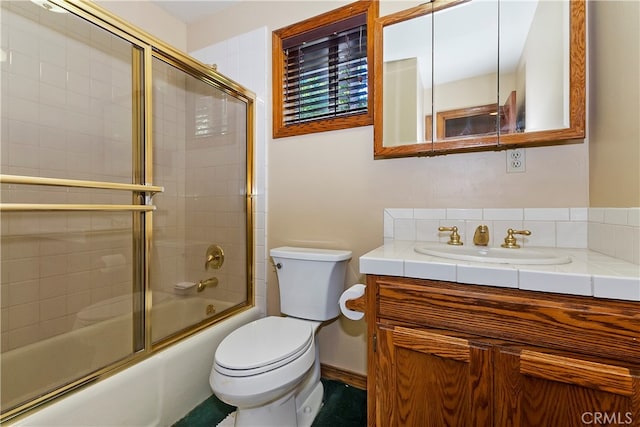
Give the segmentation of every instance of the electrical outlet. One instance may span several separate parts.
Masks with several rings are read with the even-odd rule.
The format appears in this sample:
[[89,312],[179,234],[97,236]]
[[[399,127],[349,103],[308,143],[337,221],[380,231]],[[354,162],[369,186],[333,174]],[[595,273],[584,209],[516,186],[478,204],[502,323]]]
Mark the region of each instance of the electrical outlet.
[[518,173],[525,172],[525,152],[524,148],[519,148],[515,149],[510,149],[506,151],[507,173]]

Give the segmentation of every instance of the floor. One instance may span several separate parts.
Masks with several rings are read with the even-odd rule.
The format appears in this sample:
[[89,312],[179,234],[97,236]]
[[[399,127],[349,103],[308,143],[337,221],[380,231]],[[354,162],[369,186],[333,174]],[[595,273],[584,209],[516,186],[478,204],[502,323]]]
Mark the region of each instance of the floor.
[[[353,387],[337,381],[322,379],[324,390],[324,403],[312,426],[313,427],[357,427],[366,425],[366,391]],[[183,418],[173,425],[173,427],[210,427],[215,426],[229,414],[234,411],[234,407],[226,404],[212,395],[196,407]]]

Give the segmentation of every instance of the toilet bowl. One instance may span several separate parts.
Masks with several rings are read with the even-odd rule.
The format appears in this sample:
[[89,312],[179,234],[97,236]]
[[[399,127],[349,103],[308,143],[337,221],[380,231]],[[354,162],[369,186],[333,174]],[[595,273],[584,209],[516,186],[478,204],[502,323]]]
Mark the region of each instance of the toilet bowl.
[[347,263],[351,256],[351,251],[284,247],[270,250],[277,269],[281,298],[281,311],[287,317],[269,316],[246,324],[225,337],[216,350],[209,381],[212,389],[219,399],[236,407],[235,426],[259,426],[263,427],[310,426],[322,405],[323,387],[320,381],[320,364],[316,333],[323,322],[336,318],[339,312],[338,299],[343,289]]
[[[218,347],[210,377],[211,387],[219,399],[240,409],[236,416],[236,425],[274,426],[298,425],[294,399],[306,377],[312,377],[316,371],[317,351],[315,335],[319,323],[292,318],[270,316],[252,322],[232,332]],[[312,410],[313,402],[301,402],[302,416]],[[315,404],[319,407],[323,392],[320,388],[320,400]],[[252,345],[247,348],[247,341]]]

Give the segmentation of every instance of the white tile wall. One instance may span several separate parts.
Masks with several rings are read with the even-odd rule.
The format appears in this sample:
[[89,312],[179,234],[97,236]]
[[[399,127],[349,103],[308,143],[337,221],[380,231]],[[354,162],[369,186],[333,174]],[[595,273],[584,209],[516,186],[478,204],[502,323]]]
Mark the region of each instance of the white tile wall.
[[507,228],[526,229],[533,233],[529,236],[518,236],[519,242],[524,246],[533,246],[567,248],[586,248],[627,261],[640,264],[640,208],[593,208],[575,207],[571,208],[508,208],[460,209],[390,208],[384,210],[384,241],[397,240],[413,240],[437,242],[447,242],[450,233],[437,231],[439,226],[457,226],[464,244],[472,244],[474,231],[479,224],[488,224],[490,235],[490,245],[495,246],[502,244]]
[[635,207],[633,208],[590,208],[588,215],[589,219],[588,224],[588,240],[589,248],[595,251],[617,258],[637,264],[640,264],[640,208]]

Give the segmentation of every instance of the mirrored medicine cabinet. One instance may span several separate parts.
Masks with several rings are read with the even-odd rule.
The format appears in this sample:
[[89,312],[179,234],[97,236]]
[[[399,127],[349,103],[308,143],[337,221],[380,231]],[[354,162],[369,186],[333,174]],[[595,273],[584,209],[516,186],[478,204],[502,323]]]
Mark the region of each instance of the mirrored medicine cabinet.
[[581,142],[585,135],[585,0],[436,0],[415,7],[377,18],[375,32],[375,94],[374,158],[439,155],[453,153]]

